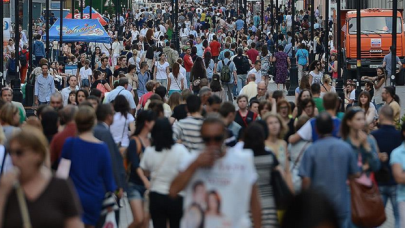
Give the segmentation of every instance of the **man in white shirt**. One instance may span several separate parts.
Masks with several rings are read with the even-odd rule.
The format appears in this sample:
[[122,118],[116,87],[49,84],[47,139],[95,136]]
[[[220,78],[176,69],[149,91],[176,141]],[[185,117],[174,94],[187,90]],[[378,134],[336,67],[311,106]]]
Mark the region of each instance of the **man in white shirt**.
[[261,227],[261,207],[259,199],[258,187],[256,183],[258,176],[255,169],[253,158],[253,153],[249,150],[228,149],[223,147],[226,133],[226,127],[223,121],[217,117],[210,117],[205,119],[201,127],[201,136],[204,142],[204,149],[200,152],[194,152],[183,158],[179,168],[180,172],[171,184],[169,195],[176,198],[180,191],[184,190],[184,211],[181,226],[182,228],[191,227],[190,224],[198,224],[198,219],[195,215],[195,211],[205,211],[212,204],[211,202],[215,200],[216,205],[221,205],[219,215],[214,217],[207,215],[204,218],[204,224],[208,227],[221,227],[224,223],[228,227],[251,227],[248,210],[251,212],[253,220],[253,227],[257,228]]
[[346,94],[346,99],[348,100],[348,104],[352,104],[351,105],[355,102],[356,98],[355,93],[356,88],[356,84],[352,81],[350,79],[347,83],[347,87],[345,88]]
[[140,32],[140,36],[141,35],[145,37],[148,29],[146,23],[145,24],[144,22],[143,27]]
[[79,80],[81,87],[90,87],[90,80],[92,75],[92,71],[90,67],[89,68],[90,61],[86,59],[85,62],[85,66],[83,67],[81,67],[79,74]]
[[255,81],[255,74],[249,74],[248,77],[248,84],[243,87],[240,94],[241,95],[243,94],[248,96],[248,100],[249,100],[254,97],[257,96],[257,85]]
[[68,105],[68,101],[70,92],[72,91],[76,91],[80,88],[77,85],[77,80],[76,76],[72,75],[74,76],[70,76],[68,80],[69,85],[70,86],[63,89],[62,89],[61,93],[63,101],[64,106]]
[[113,59],[113,67],[112,65],[113,69],[117,64],[118,57],[119,57],[121,52],[123,49],[119,41],[117,35],[114,39],[114,41],[112,45]]
[[253,69],[248,72],[248,75],[252,74],[256,75],[255,76],[256,81],[255,79],[256,84],[257,84],[262,81],[265,81],[265,79],[266,78],[262,77],[261,72],[261,62],[260,60],[256,60],[255,64]]
[[133,116],[135,113],[136,105],[134,101],[134,97],[132,93],[131,92],[127,90],[129,83],[127,78],[120,78],[119,81],[119,86],[112,90],[104,100],[103,103],[110,103],[115,100],[115,98],[119,95],[124,95],[128,102],[130,107],[131,113]]

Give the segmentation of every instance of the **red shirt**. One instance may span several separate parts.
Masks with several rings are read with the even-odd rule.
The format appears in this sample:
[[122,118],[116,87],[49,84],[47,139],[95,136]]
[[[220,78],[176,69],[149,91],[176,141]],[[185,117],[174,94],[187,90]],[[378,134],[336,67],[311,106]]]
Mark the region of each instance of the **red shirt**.
[[252,63],[253,65],[257,59],[257,57],[259,54],[259,52],[255,49],[249,49],[246,53],[251,61]]
[[193,63],[192,59],[190,55],[186,54],[183,59],[184,63],[184,67],[186,70],[186,72],[191,72],[192,66],[193,68]]
[[211,53],[213,57],[215,57],[219,56],[220,52],[221,45],[220,44],[218,41],[215,40],[211,42],[209,46],[210,46],[212,52]]
[[64,130],[56,134],[53,138],[51,142],[50,147],[51,164],[52,164],[60,158],[62,150],[64,144],[66,139],[70,137],[75,137],[77,134],[77,128],[75,122],[70,122],[72,123],[68,123],[65,127]]
[[144,107],[145,107],[146,102],[148,101],[150,97],[154,94],[153,92],[149,92],[147,93],[142,96],[141,97],[140,102],[141,100],[141,106]]

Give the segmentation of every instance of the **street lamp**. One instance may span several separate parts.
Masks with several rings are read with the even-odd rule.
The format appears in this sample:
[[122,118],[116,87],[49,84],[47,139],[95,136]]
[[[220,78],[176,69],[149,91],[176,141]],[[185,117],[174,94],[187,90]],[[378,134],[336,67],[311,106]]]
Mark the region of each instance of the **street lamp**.
[[395,78],[397,66],[396,56],[397,30],[397,0],[393,0],[393,12],[392,31],[392,39],[391,58],[391,65],[392,63],[391,70],[391,86],[395,86]]
[[361,92],[361,65],[362,67],[361,60],[361,26],[360,22],[361,18],[361,1],[359,0],[357,2],[356,28],[357,32],[356,42],[357,50],[357,69],[356,67],[357,72],[357,76],[356,89],[355,93],[356,95],[355,100],[357,101],[358,98]]
[[[342,102],[345,100],[345,95],[343,89],[343,84],[345,80],[343,77],[346,76],[341,74],[341,63],[342,59],[341,52],[341,32],[342,34],[341,27],[341,0],[337,0],[337,19],[335,31],[337,36],[336,46],[337,48],[337,60],[338,78],[336,81],[336,90]],[[340,110],[344,112],[345,107],[343,102],[342,106],[341,104]]]
[[295,0],[292,0],[292,6],[291,4],[292,14],[292,23],[291,30],[292,40],[291,38],[292,46],[292,56],[291,60],[290,77],[290,86],[288,91],[288,95],[291,96],[295,95],[295,90],[298,86],[298,69],[296,63],[296,56],[295,58],[296,53],[295,46],[295,22],[296,24],[295,15]]

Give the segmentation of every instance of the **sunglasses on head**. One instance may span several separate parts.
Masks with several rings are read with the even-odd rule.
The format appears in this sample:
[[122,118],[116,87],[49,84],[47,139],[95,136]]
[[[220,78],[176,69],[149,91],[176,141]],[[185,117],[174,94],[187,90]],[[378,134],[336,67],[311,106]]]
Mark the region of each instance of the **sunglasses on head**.
[[216,142],[220,142],[223,141],[224,137],[223,135],[216,135],[218,136],[206,137],[202,137],[203,141],[206,143],[212,142],[212,141]]

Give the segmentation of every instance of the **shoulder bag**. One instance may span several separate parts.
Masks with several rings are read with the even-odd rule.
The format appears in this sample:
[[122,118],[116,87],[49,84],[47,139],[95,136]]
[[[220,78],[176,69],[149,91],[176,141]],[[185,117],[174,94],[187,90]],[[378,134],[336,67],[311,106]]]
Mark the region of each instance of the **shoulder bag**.
[[286,210],[291,203],[294,197],[293,193],[291,192],[286,183],[280,172],[273,167],[270,172],[270,185],[271,185],[277,210]]
[[[361,177],[354,179],[350,179],[351,203],[351,215],[352,221],[355,225],[363,227],[377,227],[383,224],[386,220],[385,209],[379,190],[377,185],[370,180],[368,181],[363,181],[363,179],[369,179],[364,172]],[[359,161],[362,161],[360,154],[359,155]]]
[[25,199],[23,190],[21,186],[21,185],[18,184],[16,188],[16,192],[17,198],[21,213],[22,216],[23,228],[32,228],[31,221],[30,223],[30,218],[27,205],[26,203],[26,199]]

